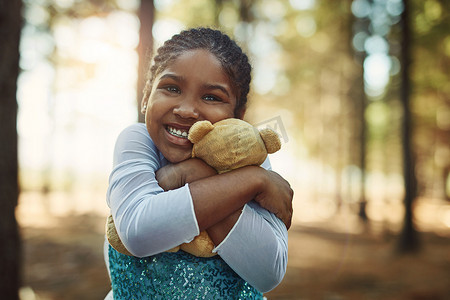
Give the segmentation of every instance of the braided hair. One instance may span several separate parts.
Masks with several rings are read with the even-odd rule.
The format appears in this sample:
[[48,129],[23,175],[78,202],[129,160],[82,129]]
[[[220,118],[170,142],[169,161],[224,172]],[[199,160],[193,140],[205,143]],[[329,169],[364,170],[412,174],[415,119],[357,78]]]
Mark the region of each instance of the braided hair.
[[186,51],[201,49],[207,50],[215,56],[220,62],[229,79],[237,98],[236,108],[234,112],[236,116],[242,109],[246,107],[248,93],[249,93],[251,77],[251,66],[247,56],[237,44],[227,35],[218,30],[200,27],[182,31],[165,42],[157,51],[147,75],[147,80],[144,89],[144,99],[147,99],[150,95],[154,79],[174,60]]

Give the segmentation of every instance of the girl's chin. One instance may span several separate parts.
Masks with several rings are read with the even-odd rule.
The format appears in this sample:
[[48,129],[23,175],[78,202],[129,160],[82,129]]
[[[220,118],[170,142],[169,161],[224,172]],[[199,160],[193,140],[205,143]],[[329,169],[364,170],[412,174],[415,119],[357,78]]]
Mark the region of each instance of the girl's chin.
[[159,136],[160,138],[157,144],[157,146],[162,153],[166,159],[172,163],[177,163],[185,160],[191,157],[192,151],[192,143],[188,139],[179,137],[172,135],[165,130],[164,130],[162,135]]
[[171,153],[164,157],[170,162],[173,163],[178,163],[188,159],[191,158],[191,154],[190,152],[185,154],[180,153],[174,154],[175,153]]

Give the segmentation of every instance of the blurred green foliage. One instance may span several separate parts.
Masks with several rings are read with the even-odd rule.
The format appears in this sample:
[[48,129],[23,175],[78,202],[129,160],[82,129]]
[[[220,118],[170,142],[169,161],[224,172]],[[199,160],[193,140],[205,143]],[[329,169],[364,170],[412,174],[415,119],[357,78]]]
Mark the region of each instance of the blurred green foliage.
[[[398,24],[398,15],[392,14],[388,29],[382,29],[383,24],[370,25],[367,16],[360,18],[361,24],[352,12],[356,1],[313,0],[309,1],[293,0],[288,1],[260,0],[249,1],[201,0],[186,1],[174,0],[157,0],[155,4],[155,22],[164,21],[180,24],[184,27],[201,26],[219,27],[234,37],[248,52],[254,66],[252,95],[248,118],[256,123],[277,111],[286,122],[290,136],[299,143],[297,155],[318,161],[333,168],[338,182],[344,168],[361,165],[361,139],[366,138],[366,172],[381,171],[387,176],[391,174],[401,174],[401,154],[400,125],[402,110],[399,101],[399,55],[401,31]],[[413,30],[411,50],[413,55],[411,70],[412,87],[413,137],[420,196],[448,198],[450,161],[450,97],[449,72],[450,62],[449,7],[445,0],[412,1],[411,5],[411,25]],[[383,32],[389,47],[388,54],[392,61],[389,80],[384,90],[375,96],[364,94],[364,53],[354,47],[354,36],[362,27],[367,26],[366,37],[370,34]],[[139,0],[124,5],[125,1],[74,1],[26,0],[27,9],[39,7],[42,11],[41,21],[34,21],[37,29],[51,32],[57,18],[84,18],[92,15],[103,16],[114,10],[131,8],[138,14]],[[391,5],[390,9],[399,10],[398,1],[391,0],[372,2],[380,7]],[[371,14],[367,10],[367,1],[359,0],[359,14]],[[361,132],[362,122],[367,125],[365,138]],[[372,11],[372,15],[382,14],[382,10]],[[365,106],[365,114],[360,113]]]

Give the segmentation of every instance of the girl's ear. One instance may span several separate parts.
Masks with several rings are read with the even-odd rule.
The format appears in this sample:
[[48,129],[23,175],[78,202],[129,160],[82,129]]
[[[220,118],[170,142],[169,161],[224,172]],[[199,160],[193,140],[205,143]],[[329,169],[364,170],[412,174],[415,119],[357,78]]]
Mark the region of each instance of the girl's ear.
[[144,114],[146,113],[147,108],[147,104],[142,101],[141,108],[141,113]]
[[194,144],[201,140],[205,135],[211,131],[214,127],[210,121],[206,120],[202,121],[199,121],[193,124],[190,129],[189,131],[188,138]]
[[144,93],[141,103],[141,113],[145,114],[147,109],[149,97],[149,95],[144,92]]

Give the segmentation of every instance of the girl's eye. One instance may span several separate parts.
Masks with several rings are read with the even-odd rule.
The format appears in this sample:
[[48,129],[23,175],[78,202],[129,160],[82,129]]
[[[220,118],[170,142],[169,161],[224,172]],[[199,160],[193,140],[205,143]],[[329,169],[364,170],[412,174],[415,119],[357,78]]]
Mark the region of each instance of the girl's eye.
[[182,92],[175,86],[168,86],[164,87],[164,89],[171,93],[175,93],[179,94]]
[[203,97],[204,100],[216,102],[223,102],[221,101],[223,100],[218,97],[211,95],[207,95]]

